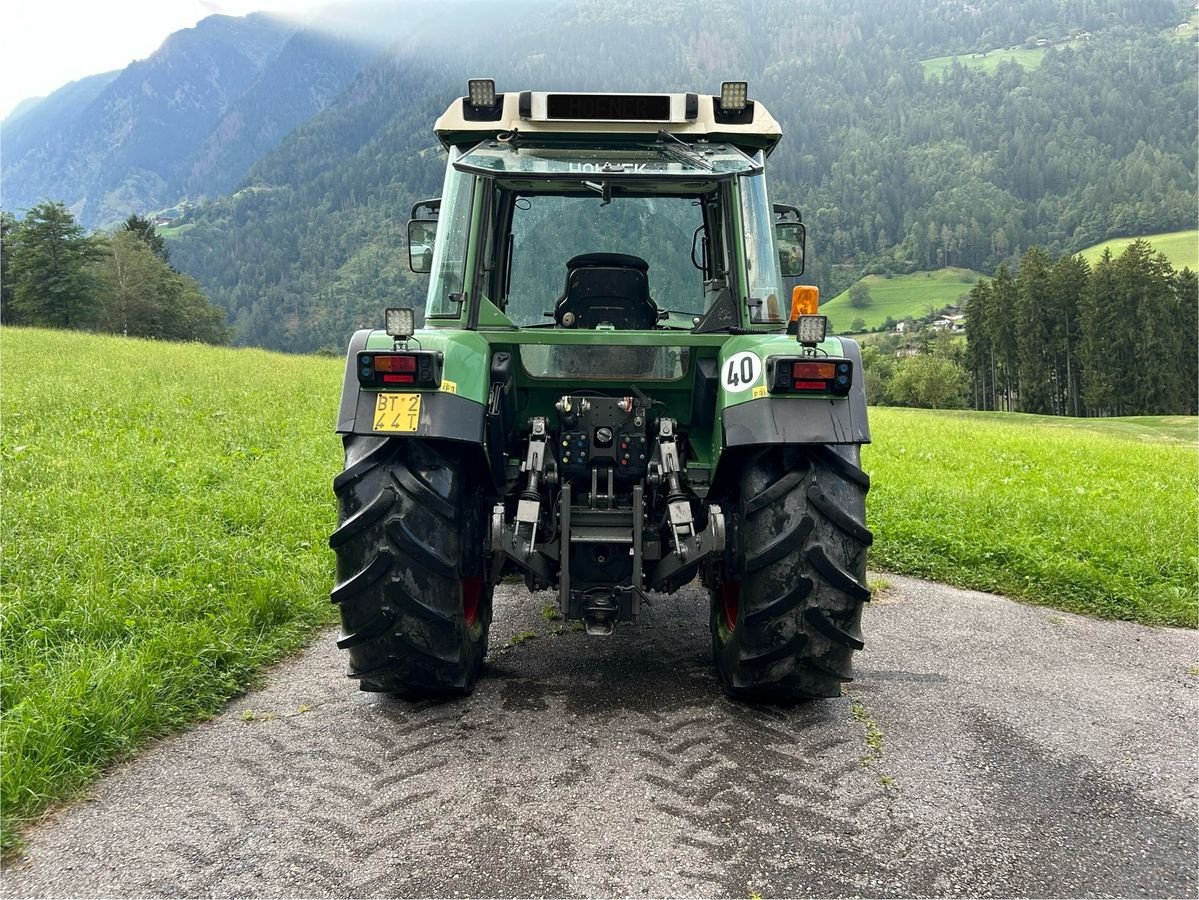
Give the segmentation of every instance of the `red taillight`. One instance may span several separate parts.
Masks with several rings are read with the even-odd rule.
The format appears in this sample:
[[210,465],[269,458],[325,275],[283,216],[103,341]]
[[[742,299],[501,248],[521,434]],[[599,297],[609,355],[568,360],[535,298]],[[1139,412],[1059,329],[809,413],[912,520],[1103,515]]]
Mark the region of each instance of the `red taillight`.
[[409,350],[405,352],[383,352],[361,351],[357,357],[357,372],[360,385],[367,388],[377,388],[393,385],[409,385],[416,388],[435,389],[441,387],[443,359],[441,352],[430,350]]
[[830,394],[834,396],[843,397],[849,394],[853,378],[853,364],[849,359],[823,356],[817,357],[806,355],[801,357],[769,357],[767,361],[767,390],[773,394],[802,393]]
[[[374,366],[376,372],[385,373],[383,372],[415,373],[417,369],[417,361],[415,356],[407,355],[379,355],[375,357]],[[406,381],[411,382],[413,378],[409,377]]]
[[836,377],[836,366],[829,362],[822,362],[803,361],[792,364],[792,376],[796,381],[797,388],[801,380],[830,380]]

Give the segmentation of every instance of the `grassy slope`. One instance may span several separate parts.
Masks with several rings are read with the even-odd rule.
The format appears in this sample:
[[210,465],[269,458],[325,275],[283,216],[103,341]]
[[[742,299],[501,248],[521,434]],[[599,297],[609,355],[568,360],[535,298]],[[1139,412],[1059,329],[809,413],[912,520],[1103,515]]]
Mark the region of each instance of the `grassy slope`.
[[1196,440],[1199,421],[1192,417],[1137,418],[1105,421],[1059,419],[1013,414],[872,409],[873,443],[863,455],[874,482],[867,510],[876,539],[871,558],[872,566],[1002,593],[1079,612],[1156,624],[1196,626],[1197,571],[1195,523],[1199,514]]
[[939,76],[950,68],[955,58],[962,67],[977,69],[991,74],[1002,62],[1012,61],[1030,69],[1037,68],[1047,52],[1046,48],[991,49],[985,56],[969,54],[953,55],[924,59],[920,61],[926,75],[931,76]]
[[[1154,251],[1164,253],[1174,268],[1180,270],[1186,266],[1199,272],[1199,230],[1191,230],[1140,236],[1140,239],[1146,240],[1152,247]],[[1113,256],[1119,256],[1138,237],[1126,237],[1114,239],[1092,246],[1080,251],[1081,255],[1092,263],[1098,260],[1104,249],[1110,249]]]
[[898,321],[908,316],[921,317],[928,314],[930,307],[937,309],[956,302],[961,295],[966,294],[983,275],[968,269],[951,267],[931,272],[921,272],[887,278],[880,276],[868,276],[862,280],[869,289],[872,300],[871,305],[863,309],[853,308],[848,301],[848,290],[819,305],[821,314],[829,316],[830,332],[848,331],[852,322],[859,317],[865,320],[869,329],[879,326],[890,316]]
[[0,777],[6,847],[12,839],[12,824],[84,786],[100,767],[163,731],[215,712],[223,700],[242,689],[258,667],[303,644],[315,625],[332,620],[328,596],[334,565],[324,543],[336,517],[329,483],[340,464],[339,442],[332,432],[342,367],[340,361],[7,328],[2,333],[3,423],[0,452],[3,469],[3,631],[0,635],[4,765]]

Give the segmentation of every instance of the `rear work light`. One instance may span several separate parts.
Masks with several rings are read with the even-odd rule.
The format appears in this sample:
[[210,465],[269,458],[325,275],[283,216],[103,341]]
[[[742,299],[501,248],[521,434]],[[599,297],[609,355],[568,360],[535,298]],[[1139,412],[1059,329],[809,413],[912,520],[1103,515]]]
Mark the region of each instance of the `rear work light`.
[[767,359],[767,382],[770,393],[799,393],[830,394],[843,397],[848,394],[853,381],[853,364],[849,359],[826,357],[782,357],[775,356]]
[[421,388],[439,388],[441,383],[443,356],[439,351],[416,350],[399,352],[359,352],[357,359],[357,371],[360,384],[365,387],[407,386]]

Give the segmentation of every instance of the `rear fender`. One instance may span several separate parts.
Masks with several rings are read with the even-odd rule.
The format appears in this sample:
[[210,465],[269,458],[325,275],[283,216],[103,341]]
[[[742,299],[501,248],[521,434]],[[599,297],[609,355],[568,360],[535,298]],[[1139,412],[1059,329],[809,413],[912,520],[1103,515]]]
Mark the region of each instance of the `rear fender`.
[[[415,432],[385,433],[390,437],[402,438],[441,439],[483,445],[490,351],[486,340],[475,332],[422,330],[411,340],[411,345],[420,349],[438,351],[443,354],[442,380],[439,388],[420,389],[408,388],[401,392],[421,394],[419,418]],[[375,412],[381,391],[360,387],[357,372],[357,361],[360,351],[391,351],[396,343],[383,331],[363,329],[355,332],[349,343],[336,431],[341,434],[380,435],[374,428]]]
[[770,394],[766,387],[767,360],[772,356],[796,355],[798,347],[793,337],[782,335],[742,335],[730,339],[722,348],[719,359],[717,408],[718,413],[713,434],[714,481],[718,481],[721,473],[720,459],[740,455],[726,452],[757,446],[821,444],[861,444],[870,442],[860,349],[855,341],[847,338],[829,338],[817,349],[826,356],[846,358],[853,364],[853,379],[848,397],[823,396],[801,397]]

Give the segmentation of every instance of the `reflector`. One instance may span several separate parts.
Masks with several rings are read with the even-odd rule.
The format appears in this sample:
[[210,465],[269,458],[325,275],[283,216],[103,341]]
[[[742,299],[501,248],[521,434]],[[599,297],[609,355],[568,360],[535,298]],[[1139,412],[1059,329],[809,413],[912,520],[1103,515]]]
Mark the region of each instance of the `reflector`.
[[417,361],[415,356],[405,355],[378,355],[375,359],[375,371],[380,372],[400,372],[411,373],[417,371]]
[[815,362],[801,361],[793,364],[792,377],[797,380],[806,379],[833,379],[835,375],[835,364],[827,362]]

